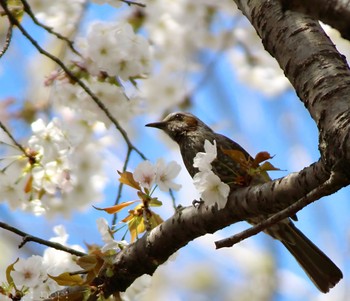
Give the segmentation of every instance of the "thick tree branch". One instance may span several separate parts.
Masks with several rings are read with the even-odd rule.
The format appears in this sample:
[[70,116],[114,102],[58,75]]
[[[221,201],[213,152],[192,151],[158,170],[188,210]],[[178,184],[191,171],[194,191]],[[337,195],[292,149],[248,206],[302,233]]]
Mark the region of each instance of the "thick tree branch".
[[336,49],[317,21],[307,16],[297,12],[283,10],[279,0],[253,0],[249,1],[241,0],[235,0],[238,6],[250,21],[261,38],[265,48],[277,61],[296,90],[298,95],[305,105],[318,127],[320,134],[320,146],[321,155],[327,169],[330,170],[341,161],[343,166],[342,171],[345,177],[349,177],[350,147],[349,135],[350,131],[350,98],[350,75],[349,68],[344,57]]
[[299,211],[308,205],[324,196],[329,195],[334,193],[334,191],[343,187],[348,183],[344,183],[344,179],[340,173],[333,172],[328,180],[319,186],[314,189],[294,203],[288,207],[277,213],[260,223],[248,229],[230,237],[221,240],[216,242],[215,243],[217,249],[225,247],[231,247],[235,244],[243,240],[259,233],[264,230],[288,217],[295,215]]
[[333,27],[338,30],[345,39],[350,39],[350,5],[349,1],[337,0],[281,0],[283,8],[286,10],[291,10],[300,12],[304,13],[329,25]]
[[[212,233],[236,222],[260,215],[272,214],[284,209],[291,205],[308,193],[321,185],[331,176],[323,167],[320,161],[300,171],[289,175],[284,178],[267,183],[263,185],[243,188],[231,193],[226,207],[220,211],[216,207],[203,204],[198,208],[192,207],[187,207],[180,210],[172,217],[154,229],[149,233],[117,254],[113,265],[102,269],[93,282],[93,286],[101,288],[91,295],[90,300],[96,300],[98,292],[102,291],[106,297],[117,291],[124,291],[135,279],[144,274],[152,275],[159,265],[163,263],[175,252],[196,238],[208,233]],[[333,193],[344,185],[336,185],[327,188],[327,194]],[[63,298],[71,293],[69,289],[59,293]]]

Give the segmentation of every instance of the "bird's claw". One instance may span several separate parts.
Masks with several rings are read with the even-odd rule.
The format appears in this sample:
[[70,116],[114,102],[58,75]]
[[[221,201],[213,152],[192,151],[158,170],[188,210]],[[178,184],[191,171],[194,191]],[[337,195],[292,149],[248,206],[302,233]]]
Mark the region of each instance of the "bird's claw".
[[193,199],[192,204],[195,208],[199,208],[204,202],[203,200],[194,200]]
[[180,212],[184,210],[186,208],[181,205],[178,205],[175,209],[176,212]]

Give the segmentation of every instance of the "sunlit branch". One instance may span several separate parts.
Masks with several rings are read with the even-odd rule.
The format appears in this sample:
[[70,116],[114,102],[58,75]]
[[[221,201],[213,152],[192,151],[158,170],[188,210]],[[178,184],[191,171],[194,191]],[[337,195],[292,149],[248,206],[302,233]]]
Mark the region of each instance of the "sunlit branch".
[[41,27],[51,34],[56,36],[57,38],[62,40],[66,42],[71,50],[76,54],[80,56],[80,53],[74,48],[73,41],[70,40],[66,37],[57,32],[56,32],[50,27],[40,22],[35,16],[30,6],[27,2],[26,0],[21,0],[21,1],[23,5],[24,11],[28,14],[35,24]]
[[340,188],[344,186],[344,181],[342,175],[335,172],[332,172],[329,179],[322,184],[311,191],[306,195],[290,206],[279,212],[273,215],[267,219],[257,224],[252,227],[237,234],[232,236],[215,242],[216,248],[217,249],[225,247],[231,247],[235,244],[245,239],[255,235],[263,231],[273,225],[279,222],[288,217],[292,216],[305,207],[315,201],[316,201],[322,197],[329,195],[333,193],[336,187]]
[[0,0],[0,2],[11,23],[17,27],[22,33],[32,44],[39,52],[53,61],[59,66],[60,66],[65,73],[69,76],[71,80],[75,82],[90,96],[97,105],[105,114],[108,118],[114,125],[120,133],[127,144],[129,148],[135,151],[143,159],[147,159],[142,152],[132,144],[126,132],[115,118],[109,111],[103,103],[89,88],[83,81],[76,76],[74,74],[62,61],[42,48],[35,39],[34,40],[31,36],[11,13],[8,8],[5,0]]
[[53,242],[36,237],[22,231],[3,222],[0,222],[0,227],[16,234],[24,238],[19,246],[19,248],[23,247],[27,242],[31,241],[62,251],[78,256],[82,256],[86,255],[85,253],[75,250],[65,246],[58,243]]
[[0,58],[5,54],[9,47],[11,41],[12,35],[12,33],[13,27],[11,23],[7,32],[5,43],[4,47],[3,48],[0,53]]

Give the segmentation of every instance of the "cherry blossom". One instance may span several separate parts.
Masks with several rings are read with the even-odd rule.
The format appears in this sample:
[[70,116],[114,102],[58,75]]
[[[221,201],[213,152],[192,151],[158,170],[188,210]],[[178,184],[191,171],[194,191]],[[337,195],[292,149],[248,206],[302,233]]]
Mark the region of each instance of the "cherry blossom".
[[204,152],[198,152],[195,157],[194,160],[193,166],[198,168],[200,172],[201,171],[204,171],[211,170],[212,166],[211,167],[211,162],[212,162],[216,159],[217,155],[217,149],[216,142],[214,139],[213,144],[209,141],[205,139],[204,146]]
[[155,166],[149,161],[148,160],[141,162],[135,169],[134,173],[134,177],[135,181],[139,182],[141,186],[150,190],[155,182],[156,176],[156,170]]
[[219,177],[209,170],[204,172],[200,172],[195,175],[193,179],[193,183],[200,194],[203,201],[208,204],[213,204],[217,203],[219,209],[223,209],[225,207],[230,190],[229,186],[221,181]]
[[174,183],[173,180],[179,173],[181,169],[180,165],[174,161],[170,162],[166,165],[163,159],[158,159],[157,163],[156,164],[156,177],[155,181],[161,191],[168,191],[169,189],[178,190],[181,188],[181,185]]

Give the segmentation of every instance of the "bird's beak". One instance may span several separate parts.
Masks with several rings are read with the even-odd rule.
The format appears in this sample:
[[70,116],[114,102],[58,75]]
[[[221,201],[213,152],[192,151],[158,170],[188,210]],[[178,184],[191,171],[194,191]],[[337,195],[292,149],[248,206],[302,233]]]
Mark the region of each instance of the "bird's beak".
[[147,125],[144,126],[157,128],[159,129],[163,129],[166,128],[167,124],[166,122],[162,121],[161,122],[157,122],[145,124]]

